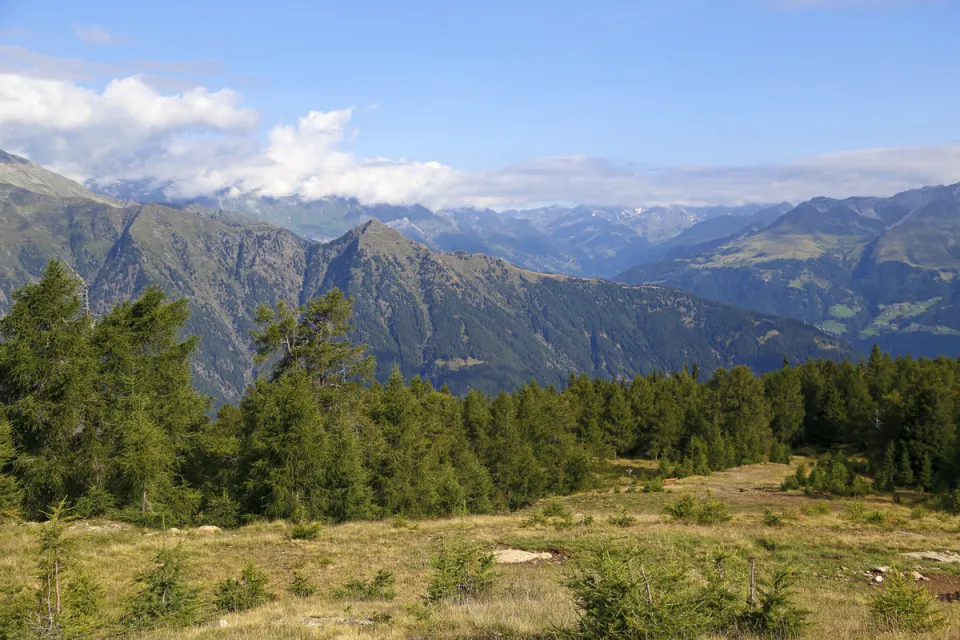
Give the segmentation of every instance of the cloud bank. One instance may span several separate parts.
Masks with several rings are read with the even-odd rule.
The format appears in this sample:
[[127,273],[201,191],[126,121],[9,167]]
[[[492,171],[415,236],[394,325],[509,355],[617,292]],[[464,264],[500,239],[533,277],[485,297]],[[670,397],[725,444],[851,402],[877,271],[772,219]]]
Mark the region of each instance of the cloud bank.
[[435,161],[358,157],[344,150],[344,141],[355,133],[351,127],[352,109],[309,112],[296,122],[273,126],[262,136],[260,113],[243,102],[239,93],[229,89],[211,91],[198,86],[178,93],[165,92],[142,74],[112,80],[101,89],[90,89],[62,75],[51,78],[4,69],[0,74],[0,148],[27,157],[75,179],[104,185],[134,180],[162,187],[170,198],[185,198],[227,191],[275,197],[296,196],[309,200],[332,196],[352,197],[364,202],[421,203],[431,207],[469,206],[503,208],[545,202],[643,205],[666,204],[730,204],[748,201],[798,201],[815,196],[884,195],[923,185],[960,182],[960,143],[931,147],[860,150],[802,159],[776,165],[734,167],[680,166],[640,170],[585,156],[542,158],[494,171],[466,172]]

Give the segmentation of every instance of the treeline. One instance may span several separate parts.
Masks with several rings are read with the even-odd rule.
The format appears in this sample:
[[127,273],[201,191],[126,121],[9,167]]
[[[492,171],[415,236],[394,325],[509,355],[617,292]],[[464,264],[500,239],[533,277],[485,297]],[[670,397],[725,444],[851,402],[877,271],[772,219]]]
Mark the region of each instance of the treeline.
[[693,474],[764,460],[788,461],[791,446],[843,447],[870,456],[881,488],[953,489],[958,477],[956,431],[960,418],[960,363],[955,360],[894,360],[876,350],[865,363],[813,361],[757,377],[744,367],[716,371],[702,383],[697,368],[620,382],[572,376],[563,391],[530,383],[513,393],[453,395],[416,378],[407,383],[397,371],[385,384],[371,382],[375,362],[347,339],[352,302],[335,290],[299,309],[284,304],[259,310],[252,339],[263,375],[253,383],[237,406],[226,406],[211,420],[211,403],[191,385],[190,358],[199,340],[179,338],[189,313],[185,300],[170,301],[155,287],[95,320],[85,315],[78,284],[59,262],[50,263],[41,281],[16,291],[10,313],[0,320],[0,512],[34,519],[65,498],[79,516],[108,515],[146,524],[200,522],[230,527],[255,517],[342,521],[398,514],[416,518],[520,508],[550,494],[575,492],[591,486],[595,462],[617,454],[657,458],[667,474]]

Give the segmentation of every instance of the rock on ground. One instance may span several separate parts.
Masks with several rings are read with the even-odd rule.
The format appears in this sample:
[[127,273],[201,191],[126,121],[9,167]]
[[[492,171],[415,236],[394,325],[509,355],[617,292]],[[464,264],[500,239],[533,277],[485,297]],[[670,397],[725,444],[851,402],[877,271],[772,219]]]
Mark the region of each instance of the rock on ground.
[[219,533],[222,531],[219,527],[211,525],[205,525],[195,528],[198,533],[212,534],[215,533]]
[[903,556],[923,560],[934,561],[944,563],[960,563],[960,554],[950,551],[921,551],[917,552],[911,552],[902,554]]
[[531,552],[514,549],[505,549],[492,552],[497,564],[502,564],[506,565],[531,563],[539,561],[548,561],[554,558],[550,552]]

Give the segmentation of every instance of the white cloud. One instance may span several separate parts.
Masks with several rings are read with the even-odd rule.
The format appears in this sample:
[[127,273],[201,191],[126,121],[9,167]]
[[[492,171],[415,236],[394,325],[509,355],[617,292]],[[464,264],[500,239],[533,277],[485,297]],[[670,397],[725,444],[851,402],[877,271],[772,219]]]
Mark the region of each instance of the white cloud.
[[74,25],[73,30],[77,37],[87,44],[107,45],[116,43],[117,39],[113,35],[100,25]]
[[216,91],[194,88],[177,93],[165,93],[140,75],[114,80],[98,91],[64,79],[54,80],[13,73],[0,73],[0,148],[24,155],[76,179],[106,182],[140,180],[165,185],[169,196],[189,197],[227,190],[313,199],[336,195],[356,198],[364,202],[422,203],[428,206],[474,206],[500,208],[547,202],[604,204],[731,203],[746,201],[798,201],[814,196],[885,195],[921,185],[960,182],[960,143],[929,147],[863,150],[802,159],[777,165],[742,167],[670,167],[639,170],[584,156],[541,158],[497,171],[464,172],[438,162],[358,157],[344,150],[344,141],[357,133],[351,128],[352,110],[312,111],[293,124],[279,124],[269,129],[261,142],[258,111],[243,105],[239,94],[228,89]]

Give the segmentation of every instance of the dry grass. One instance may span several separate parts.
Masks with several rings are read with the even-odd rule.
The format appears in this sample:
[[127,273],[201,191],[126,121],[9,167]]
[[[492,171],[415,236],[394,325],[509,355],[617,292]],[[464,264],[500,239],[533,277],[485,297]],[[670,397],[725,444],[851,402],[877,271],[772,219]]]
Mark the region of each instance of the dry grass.
[[[902,551],[957,548],[958,519],[930,514],[912,520],[909,505],[896,505],[888,498],[868,497],[866,509],[887,512],[889,521],[879,526],[852,520],[846,515],[847,499],[829,500],[830,513],[804,516],[805,508],[818,499],[775,490],[792,469],[782,465],[754,465],[708,476],[683,479],[662,493],[641,493],[641,483],[626,475],[625,467],[633,467],[636,475],[652,465],[621,460],[608,471],[609,488],[563,499],[570,512],[594,517],[594,524],[563,529],[522,524],[529,513],[422,522],[400,529],[390,521],[324,527],[316,541],[290,541],[285,523],[260,524],[215,535],[188,534],[164,537],[152,531],[100,522],[83,523],[71,529],[81,563],[95,573],[106,589],[109,616],[116,616],[132,587],[131,578],[162,544],[182,544],[190,557],[194,580],[209,598],[215,582],[237,573],[250,560],[268,572],[277,601],[241,615],[216,616],[206,626],[149,636],[171,640],[190,639],[398,638],[411,637],[460,638],[537,638],[573,624],[575,616],[570,597],[561,584],[566,568],[560,563],[503,567],[494,593],[485,600],[461,606],[440,606],[430,618],[418,615],[439,538],[465,528],[466,536],[490,549],[503,546],[561,551],[568,556],[592,544],[637,544],[657,554],[706,558],[722,548],[742,565],[755,556],[761,569],[792,563],[801,572],[801,603],[813,612],[810,638],[960,638],[960,604],[941,605],[951,627],[934,635],[878,635],[869,627],[867,606],[873,588],[861,573],[879,564],[890,565]],[[682,492],[710,492],[730,505],[733,520],[715,527],[675,523],[662,514],[662,506]],[[0,582],[29,581],[34,557],[33,524],[0,526]],[[329,590],[353,578],[369,579],[381,567],[395,574],[397,599],[385,602],[352,602],[334,599]],[[284,590],[296,568],[310,574],[320,587],[315,596],[298,600]],[[308,628],[304,618],[376,618],[383,621],[367,628],[332,622]],[[923,563],[922,571],[952,579],[960,574],[960,568]],[[623,508],[637,520],[632,527],[618,528],[606,522]],[[782,527],[763,526],[761,518],[767,508],[787,516]]]

